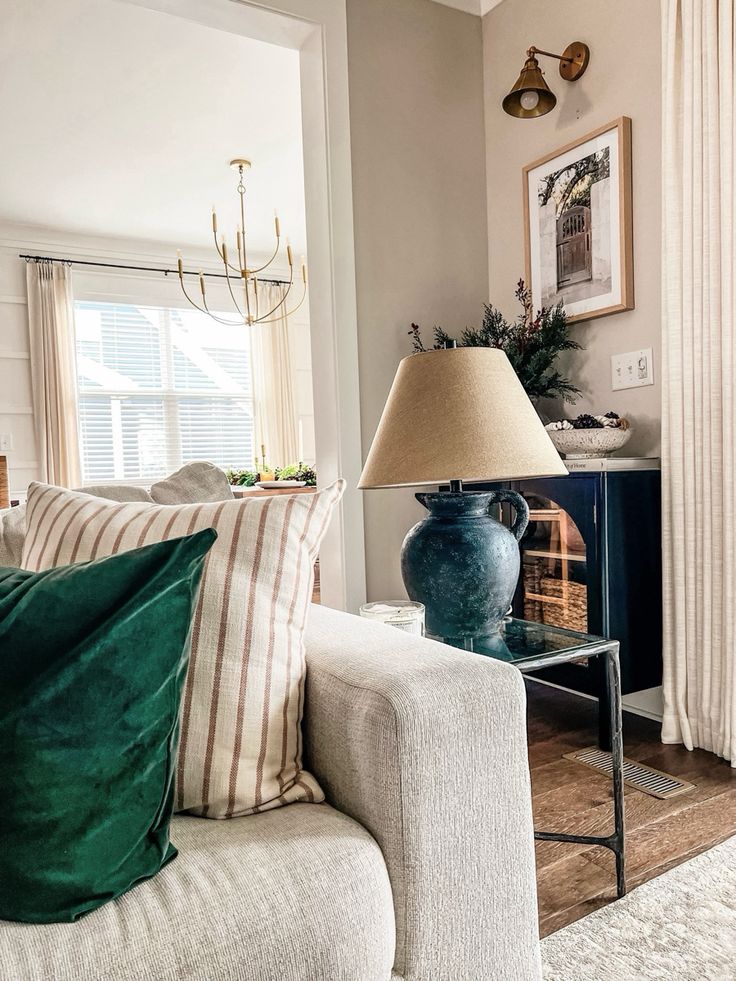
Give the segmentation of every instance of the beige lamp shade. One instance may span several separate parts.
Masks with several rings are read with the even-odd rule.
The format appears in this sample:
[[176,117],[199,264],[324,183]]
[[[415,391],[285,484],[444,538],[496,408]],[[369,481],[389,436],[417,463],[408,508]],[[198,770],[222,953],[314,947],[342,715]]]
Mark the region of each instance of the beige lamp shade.
[[500,480],[568,474],[565,467],[504,352],[488,348],[459,348],[438,350],[413,355],[401,360],[359,483],[360,489],[437,484],[454,480]]

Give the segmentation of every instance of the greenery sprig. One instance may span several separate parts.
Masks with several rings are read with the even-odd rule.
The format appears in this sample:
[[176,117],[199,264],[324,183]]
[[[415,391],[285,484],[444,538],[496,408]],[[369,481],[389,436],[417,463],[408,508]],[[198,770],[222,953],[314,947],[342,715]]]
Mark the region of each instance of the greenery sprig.
[[[515,321],[509,323],[499,310],[488,304],[484,308],[484,317],[479,328],[464,328],[458,342],[460,347],[490,347],[504,350],[530,399],[559,398],[570,403],[576,402],[581,391],[555,368],[555,362],[561,351],[581,349],[581,345],[569,336],[566,316],[562,303],[534,312],[531,293],[520,278],[515,294],[523,309]],[[409,332],[415,353],[426,352],[419,325],[412,323]],[[446,342],[454,339],[442,328],[435,326],[433,349],[443,348]]]

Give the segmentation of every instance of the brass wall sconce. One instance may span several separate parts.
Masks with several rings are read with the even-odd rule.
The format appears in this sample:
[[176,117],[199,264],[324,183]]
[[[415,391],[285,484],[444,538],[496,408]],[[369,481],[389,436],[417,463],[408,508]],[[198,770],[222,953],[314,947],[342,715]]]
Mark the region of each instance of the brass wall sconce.
[[575,81],[583,75],[588,65],[590,54],[589,47],[582,42],[576,41],[567,46],[561,56],[532,46],[527,51],[527,59],[516,82],[507,96],[503,99],[502,106],[505,112],[517,118],[534,118],[545,114],[555,107],[557,99],[546,83],[535,55],[542,55],[560,60],[560,76],[567,81]]

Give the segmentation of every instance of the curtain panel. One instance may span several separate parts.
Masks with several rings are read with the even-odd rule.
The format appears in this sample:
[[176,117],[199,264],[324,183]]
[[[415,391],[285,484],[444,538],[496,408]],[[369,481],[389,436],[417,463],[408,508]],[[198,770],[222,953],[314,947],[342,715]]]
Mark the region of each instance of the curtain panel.
[[78,434],[73,298],[71,269],[67,265],[49,261],[29,261],[26,266],[34,420],[40,479],[61,486],[71,487],[80,485],[80,460]]
[[662,238],[663,260],[663,423],[664,701],[663,741],[707,749],[736,764],[736,502],[734,498],[736,433],[734,405],[734,277],[736,213],[734,203],[734,0],[662,0],[663,179]]
[[[265,447],[266,458],[270,465],[280,467],[297,462],[299,453],[294,388],[294,379],[288,321],[283,303],[273,315],[271,322],[252,325],[252,354],[256,452],[260,459],[261,446]],[[273,309],[284,297],[284,287],[259,283],[259,310],[266,311]]]

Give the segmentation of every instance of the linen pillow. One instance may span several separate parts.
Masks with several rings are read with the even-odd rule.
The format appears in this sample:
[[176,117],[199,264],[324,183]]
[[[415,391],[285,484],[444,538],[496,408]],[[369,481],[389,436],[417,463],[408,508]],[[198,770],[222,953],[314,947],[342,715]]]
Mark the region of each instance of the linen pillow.
[[189,503],[216,502],[233,499],[233,492],[225,473],[213,464],[205,461],[194,461],[185,465],[166,478],[153,484],[150,489],[151,498],[155,503],[168,505]]
[[122,555],[38,573],[0,568],[0,771],[4,785],[0,818],[0,918],[39,923],[74,920],[154,875],[177,854],[168,837],[173,801],[179,709],[188,659],[191,620],[206,553],[217,536],[210,528],[195,535],[148,546]]
[[23,566],[35,570],[121,551],[208,527],[215,528],[219,536],[209,555],[204,572],[199,603],[194,616],[191,658],[182,711],[182,727],[177,776],[176,808],[210,818],[227,818],[261,811],[295,801],[324,799],[315,779],[302,769],[301,723],[305,672],[304,632],[311,595],[314,563],[331,515],[345,488],[340,480],[320,493],[180,505],[112,504],[50,486],[31,484],[28,494],[28,530],[23,553]]

